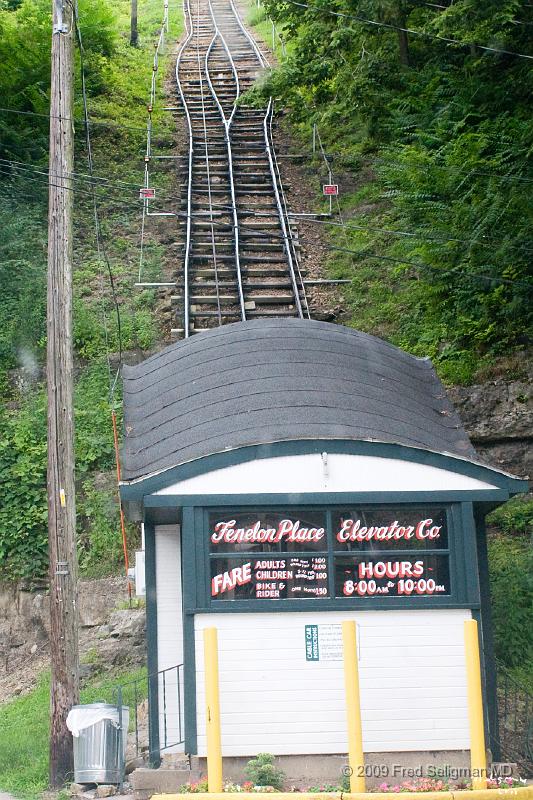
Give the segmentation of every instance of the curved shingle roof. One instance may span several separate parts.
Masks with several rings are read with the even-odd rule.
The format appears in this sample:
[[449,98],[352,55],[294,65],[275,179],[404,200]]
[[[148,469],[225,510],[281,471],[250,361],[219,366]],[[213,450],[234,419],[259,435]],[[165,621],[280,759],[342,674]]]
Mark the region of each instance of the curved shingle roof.
[[372,440],[411,446],[473,459],[477,456],[429,360],[417,358],[371,335],[330,323],[292,319],[271,319],[225,325],[172,345],[138,365],[123,368],[125,431],[122,480],[130,481],[218,452],[259,444],[302,439]]

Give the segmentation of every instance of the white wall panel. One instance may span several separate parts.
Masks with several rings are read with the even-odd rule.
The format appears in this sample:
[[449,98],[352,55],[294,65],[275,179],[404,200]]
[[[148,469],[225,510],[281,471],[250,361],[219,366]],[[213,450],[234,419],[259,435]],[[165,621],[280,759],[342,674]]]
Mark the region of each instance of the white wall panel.
[[[256,494],[259,486],[262,493],[301,493],[391,491],[412,491],[414,486],[419,491],[460,490],[489,490],[495,488],[492,484],[448,470],[408,461],[371,456],[328,453],[326,466],[320,454],[312,454],[276,457],[269,459],[260,459],[216,470],[191,478],[161,489],[156,494],[184,495],[205,494]],[[458,464],[463,463],[457,457]]]
[[205,756],[205,684],[203,668],[203,629],[212,625],[218,628],[223,755],[253,755],[261,751],[279,754],[345,753],[347,749],[343,672],[342,661],[306,661],[304,631],[305,624],[339,624],[346,619],[355,619],[358,625],[361,695],[364,747],[366,752],[457,750],[469,748],[465,665],[463,643],[463,621],[471,617],[470,610],[403,611],[243,613],[204,614],[195,616],[197,688],[198,753]]
[[[169,670],[159,680],[159,716],[160,742],[162,747],[167,747],[183,738],[180,734],[178,699],[183,703],[183,670],[179,672],[180,685],[178,694],[178,671],[172,668],[183,663],[182,583],[181,574],[180,528],[175,526],[155,526],[156,554],[157,624],[158,648],[158,671]],[[178,747],[171,747],[164,752],[184,750],[182,745]],[[166,707],[166,720],[163,712]]]

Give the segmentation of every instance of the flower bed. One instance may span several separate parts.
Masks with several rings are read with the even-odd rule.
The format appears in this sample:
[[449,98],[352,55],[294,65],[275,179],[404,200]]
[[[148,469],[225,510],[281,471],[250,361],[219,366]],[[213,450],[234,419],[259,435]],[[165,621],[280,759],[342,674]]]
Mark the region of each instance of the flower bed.
[[[472,789],[471,785],[466,783],[451,784],[444,781],[431,778],[421,778],[416,780],[393,784],[382,783],[375,788],[367,790],[371,793],[418,793],[468,791]],[[226,782],[223,787],[223,793],[283,793],[322,794],[347,793],[346,787],[325,784],[320,786],[311,786],[306,788],[290,787],[284,790],[269,786],[254,785],[250,780],[241,784]],[[524,779],[509,777],[487,778],[487,789],[516,789],[527,785]],[[180,787],[179,794],[198,793],[208,793],[208,787],[207,778],[200,781],[186,784]]]

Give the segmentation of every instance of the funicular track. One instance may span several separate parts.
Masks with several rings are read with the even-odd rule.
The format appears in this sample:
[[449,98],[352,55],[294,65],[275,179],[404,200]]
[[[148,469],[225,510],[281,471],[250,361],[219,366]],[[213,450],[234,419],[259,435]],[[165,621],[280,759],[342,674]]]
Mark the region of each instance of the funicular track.
[[288,212],[272,140],[272,101],[263,109],[247,108],[239,103],[240,97],[252,84],[267,63],[253,40],[243,26],[232,0],[184,0],[187,36],[179,52],[176,67],[176,80],[189,131],[189,150],[184,163],[188,179],[182,183],[184,250],[183,293],[176,311],[183,327],[176,331],[185,336],[222,324],[258,317],[309,316],[304,287],[288,217]]

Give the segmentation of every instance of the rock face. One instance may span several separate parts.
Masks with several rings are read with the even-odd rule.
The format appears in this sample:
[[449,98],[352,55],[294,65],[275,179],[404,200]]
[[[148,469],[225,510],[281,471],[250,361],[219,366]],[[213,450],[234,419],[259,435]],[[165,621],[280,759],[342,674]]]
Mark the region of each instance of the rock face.
[[[112,667],[135,667],[145,664],[145,613],[143,608],[117,608],[127,601],[127,584],[125,578],[114,578],[79,581],[80,643],[80,677],[85,678],[97,673],[104,673]],[[45,592],[34,593],[18,590],[12,586],[0,587],[0,702],[30,689],[43,669],[49,664],[49,598]]]
[[531,445],[533,438],[533,402],[531,396],[531,384],[525,380],[508,382],[503,380],[494,380],[483,384],[464,387],[453,387],[448,390],[448,395],[458,411],[473,444],[483,461],[495,467],[524,478],[533,476],[533,455]]

